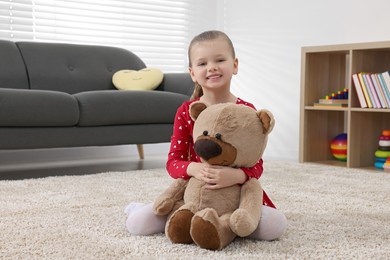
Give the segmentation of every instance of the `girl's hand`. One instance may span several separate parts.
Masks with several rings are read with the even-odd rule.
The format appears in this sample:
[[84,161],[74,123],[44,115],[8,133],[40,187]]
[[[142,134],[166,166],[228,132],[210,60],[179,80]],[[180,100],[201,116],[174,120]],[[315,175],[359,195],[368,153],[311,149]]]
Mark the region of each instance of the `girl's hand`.
[[201,172],[205,165],[206,165],[205,163],[197,162],[192,162],[188,165],[187,170],[187,174],[190,176],[202,181],[204,181],[203,176],[203,174]]
[[201,179],[207,183],[206,188],[211,189],[219,189],[232,186],[236,184],[241,184],[245,182],[247,178],[245,172],[238,168],[235,168],[223,166],[210,165],[206,164],[202,164],[203,166],[200,171],[201,175]]

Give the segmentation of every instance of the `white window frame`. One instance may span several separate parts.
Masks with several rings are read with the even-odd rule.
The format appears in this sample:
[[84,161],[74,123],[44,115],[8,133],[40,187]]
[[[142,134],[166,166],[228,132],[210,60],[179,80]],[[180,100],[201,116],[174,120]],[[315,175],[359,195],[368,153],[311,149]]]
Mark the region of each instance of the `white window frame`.
[[190,18],[194,3],[189,0],[51,0],[12,0],[6,1],[0,0],[0,39],[20,41],[58,42],[97,45],[106,45],[120,47],[130,50],[140,57],[148,67],[156,67],[166,72],[180,72],[187,71],[187,46],[190,39]]

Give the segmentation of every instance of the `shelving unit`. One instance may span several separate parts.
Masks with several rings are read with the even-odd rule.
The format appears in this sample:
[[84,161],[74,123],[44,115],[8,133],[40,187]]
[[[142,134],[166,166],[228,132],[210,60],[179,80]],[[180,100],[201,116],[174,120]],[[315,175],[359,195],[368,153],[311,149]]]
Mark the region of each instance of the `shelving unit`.
[[[300,151],[299,158],[300,162],[313,162],[355,168],[374,168],[374,154],[378,147],[378,139],[383,129],[390,129],[390,109],[361,108],[352,80],[352,74],[360,72],[382,72],[390,69],[390,41],[378,42],[306,47],[302,47],[301,72],[301,97],[300,120]],[[347,87],[349,91],[348,107],[338,108],[330,108],[314,107],[313,103],[317,102],[320,97]],[[330,151],[331,140],[340,133],[348,133],[347,148],[347,162],[336,161]]]

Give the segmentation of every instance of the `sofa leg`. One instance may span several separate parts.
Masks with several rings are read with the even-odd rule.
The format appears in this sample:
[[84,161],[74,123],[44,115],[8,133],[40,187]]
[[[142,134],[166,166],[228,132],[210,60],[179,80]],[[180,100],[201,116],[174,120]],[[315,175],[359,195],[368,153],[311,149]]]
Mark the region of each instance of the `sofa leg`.
[[144,153],[143,144],[137,144],[137,148],[139,156],[139,157],[141,160],[144,159]]

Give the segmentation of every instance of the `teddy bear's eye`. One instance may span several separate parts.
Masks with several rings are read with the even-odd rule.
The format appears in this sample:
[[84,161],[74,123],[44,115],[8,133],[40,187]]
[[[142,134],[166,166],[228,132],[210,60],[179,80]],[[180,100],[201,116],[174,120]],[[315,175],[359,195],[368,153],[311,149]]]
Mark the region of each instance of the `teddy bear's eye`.
[[206,136],[208,135],[208,131],[206,129],[204,132],[203,130],[203,135]]
[[221,135],[222,134],[218,133],[214,136],[218,139],[221,140]]

